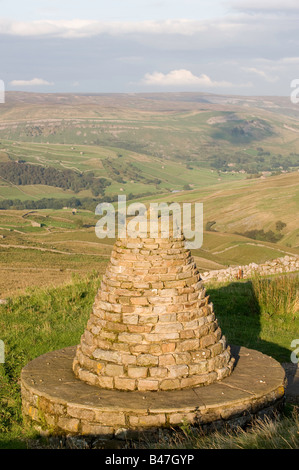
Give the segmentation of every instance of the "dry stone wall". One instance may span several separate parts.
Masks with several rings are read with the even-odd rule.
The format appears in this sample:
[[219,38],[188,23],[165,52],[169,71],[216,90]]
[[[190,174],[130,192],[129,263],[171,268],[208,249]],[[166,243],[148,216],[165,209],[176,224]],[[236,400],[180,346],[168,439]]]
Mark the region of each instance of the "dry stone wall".
[[206,283],[210,281],[215,281],[224,282],[242,278],[246,279],[251,277],[255,274],[259,274],[263,276],[284,273],[294,272],[299,271],[299,256],[287,256],[279,258],[260,264],[253,263],[243,266],[233,266],[226,269],[216,270],[212,270],[207,272],[201,273],[201,279]]

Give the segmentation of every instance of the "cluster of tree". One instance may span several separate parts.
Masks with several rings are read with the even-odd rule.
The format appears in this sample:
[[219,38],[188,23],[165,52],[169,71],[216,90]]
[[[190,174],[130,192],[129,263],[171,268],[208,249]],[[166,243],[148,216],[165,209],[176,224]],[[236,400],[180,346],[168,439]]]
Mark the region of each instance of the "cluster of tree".
[[236,232],[237,234],[245,236],[253,239],[270,242],[275,243],[281,240],[284,235],[280,232],[288,225],[280,220],[278,220],[275,224],[275,228],[277,232],[278,233],[275,233],[271,230],[270,230],[266,232],[262,229],[250,230],[243,233],[240,233]]
[[278,222],[277,220],[275,227],[276,225],[276,230],[279,231],[283,230],[287,225],[285,225],[287,224],[279,220]]
[[51,167],[45,167],[38,165],[29,164],[22,161],[0,162],[0,176],[11,183],[17,185],[34,185],[38,184],[58,187],[64,189],[70,189],[76,193],[84,189],[90,189],[95,197],[103,195],[106,187],[111,184],[106,178],[96,178],[92,172],[82,174],[72,170],[65,169],[61,170]]
[[244,233],[235,232],[236,234],[246,236],[244,237],[251,238],[257,240],[269,242],[273,243],[277,243],[279,241],[283,238],[283,234],[279,233],[276,233],[271,230],[270,230],[266,232],[262,229],[254,229],[256,230],[251,230],[243,232]]
[[[278,233],[275,233],[271,230],[266,232],[262,229],[258,230],[258,229],[246,231],[242,233],[238,232],[235,232],[236,234],[244,236],[248,238],[275,243],[279,241],[283,238],[283,234],[279,233],[287,226],[288,225],[280,220],[278,220],[275,225],[276,230]],[[216,232],[215,227],[216,221],[206,221],[205,231]]]
[[234,170],[235,171],[243,170],[249,174],[258,174],[264,171],[274,172],[279,169],[287,171],[299,167],[299,155],[292,153],[285,157],[280,154],[274,155],[267,151],[264,151],[261,147],[257,147],[257,155],[253,155],[247,154],[244,150],[243,152],[239,151],[228,155],[211,155],[210,162],[211,167],[225,172]]

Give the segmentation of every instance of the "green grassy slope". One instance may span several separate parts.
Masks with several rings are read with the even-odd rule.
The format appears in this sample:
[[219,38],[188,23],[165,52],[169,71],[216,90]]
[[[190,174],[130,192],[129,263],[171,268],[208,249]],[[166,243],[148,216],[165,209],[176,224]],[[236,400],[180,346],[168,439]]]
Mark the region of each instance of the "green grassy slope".
[[[1,339],[6,343],[6,364],[0,364],[0,448],[30,447],[32,445],[37,445],[36,434],[29,426],[25,426],[22,419],[19,378],[21,370],[29,361],[46,352],[77,344],[89,318],[100,277],[96,273],[84,279],[74,279],[70,284],[54,289],[39,289],[14,298],[6,305],[0,307],[0,319]],[[271,280],[256,279],[251,282],[240,282],[210,285],[208,291],[215,306],[215,311],[221,327],[229,342],[257,349],[279,361],[289,361],[291,351],[290,344],[297,333],[299,326],[294,294],[298,286],[298,278],[290,277],[278,277]]]
[[[287,226],[280,232],[283,236],[278,244],[288,248],[299,246],[299,172],[293,172],[263,179],[257,179],[237,181],[233,183],[221,183],[216,187],[210,187],[172,195],[170,199],[168,195],[160,197],[160,201],[187,202],[191,203],[202,202],[204,207],[204,227],[208,221],[216,221],[212,228],[220,233],[227,233],[233,235],[237,232],[242,234],[249,230],[260,229],[276,231],[276,221],[282,220]],[[215,238],[215,244],[219,250],[224,249],[228,246],[221,244],[218,234],[210,233],[210,237]]]

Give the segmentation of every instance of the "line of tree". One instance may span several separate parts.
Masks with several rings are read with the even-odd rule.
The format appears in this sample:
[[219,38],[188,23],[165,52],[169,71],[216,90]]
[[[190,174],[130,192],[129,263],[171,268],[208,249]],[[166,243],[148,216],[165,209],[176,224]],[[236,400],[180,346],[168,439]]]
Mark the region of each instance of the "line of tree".
[[[0,200],[0,210],[29,210],[52,209],[59,210],[65,207],[72,208],[78,208],[92,211],[94,212],[97,205],[102,202],[112,203],[118,201],[118,195],[112,195],[99,198],[90,198],[92,197],[78,198],[74,197],[70,198],[43,198],[38,200],[34,200],[6,199]],[[127,196],[127,200],[136,199],[149,196],[156,193],[147,192],[142,194],[134,195],[130,192]]]
[[37,200],[27,200],[13,199],[15,200],[8,199],[0,200],[0,210],[25,210],[30,209],[34,210],[45,209],[53,209],[57,210],[62,209],[65,207],[74,208],[78,208],[90,210],[94,210],[97,204],[101,203],[101,199],[87,198],[78,198],[75,197],[71,198],[44,198]]

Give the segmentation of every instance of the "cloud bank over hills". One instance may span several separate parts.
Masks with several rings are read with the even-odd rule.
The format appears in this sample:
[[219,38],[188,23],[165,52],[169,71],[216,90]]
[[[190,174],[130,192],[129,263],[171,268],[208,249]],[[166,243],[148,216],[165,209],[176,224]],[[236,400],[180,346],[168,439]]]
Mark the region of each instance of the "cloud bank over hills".
[[[174,0],[173,10],[168,0],[159,2],[161,15],[158,20],[158,5],[154,2],[147,2],[148,19],[141,18],[141,10],[133,0],[127,4],[132,7],[125,13],[118,0],[113,1],[115,8],[118,4],[117,19],[113,19],[108,6],[94,7],[94,16],[85,18],[93,2],[86,0],[86,13],[79,9],[79,3],[75,1],[69,10],[68,17],[56,1],[52,2],[53,11],[45,8],[29,20],[25,13],[21,19],[21,9],[16,17],[0,17],[0,51],[2,59],[2,78],[8,89],[28,89],[42,91],[70,91],[75,83],[78,91],[112,92],[153,91],[192,91],[211,90],[225,93],[229,87],[232,94],[243,90],[244,94],[261,95],[289,95],[291,81],[296,77],[299,59],[297,26],[299,17],[299,4],[294,1],[227,1],[201,2],[201,10],[194,0],[184,1],[184,9]],[[149,4],[156,4],[155,9],[149,10]],[[30,0],[27,6],[33,6],[37,3]],[[174,18],[174,13],[181,14],[185,16]],[[135,18],[132,5],[136,5]]]

